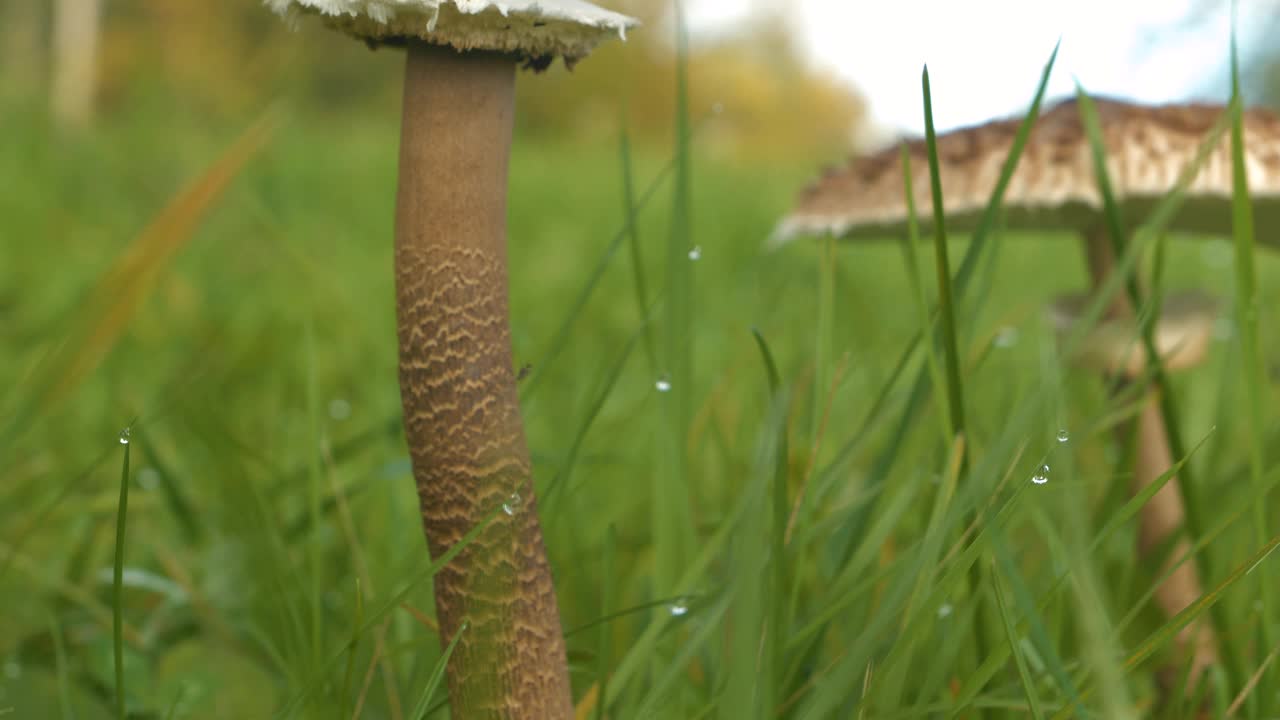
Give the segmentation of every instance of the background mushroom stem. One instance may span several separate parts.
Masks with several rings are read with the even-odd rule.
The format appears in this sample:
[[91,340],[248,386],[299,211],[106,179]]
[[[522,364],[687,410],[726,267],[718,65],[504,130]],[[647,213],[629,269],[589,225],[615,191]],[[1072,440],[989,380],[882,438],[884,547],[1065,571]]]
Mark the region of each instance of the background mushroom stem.
[[[1130,427],[1121,429],[1122,437],[1133,431],[1135,454],[1133,472],[1132,492],[1136,494],[1154,482],[1175,464],[1169,444],[1160,406],[1159,387],[1147,389],[1139,416]],[[1156,552],[1185,524],[1185,511],[1176,478],[1172,478],[1143,507],[1139,520],[1139,556],[1146,559]],[[1165,615],[1171,618],[1198,599],[1204,593],[1195,563],[1189,559],[1171,572],[1169,577],[1155,589],[1155,598]],[[1198,620],[1184,627],[1178,635],[1179,646],[1192,653],[1193,678],[1218,659],[1210,626]],[[1096,293],[1116,266],[1114,254],[1105,229],[1098,228],[1086,235],[1086,258],[1093,288]],[[1134,312],[1126,295],[1118,292],[1108,311],[1110,316],[1130,316]],[[1176,542],[1169,551],[1168,559],[1160,568],[1161,573],[1190,550],[1190,543],[1184,539]],[[1141,352],[1141,344],[1134,343],[1133,352]]]
[[477,51],[463,53],[411,40],[407,49],[396,222],[395,260],[401,391],[406,431],[430,553],[436,558],[501,506],[494,522],[433,579],[442,645],[463,631],[447,669],[454,718],[570,718],[572,711],[566,658],[555,595],[534,501],[529,456],[518,404],[508,326],[506,235],[508,164],[514,109],[515,56]]

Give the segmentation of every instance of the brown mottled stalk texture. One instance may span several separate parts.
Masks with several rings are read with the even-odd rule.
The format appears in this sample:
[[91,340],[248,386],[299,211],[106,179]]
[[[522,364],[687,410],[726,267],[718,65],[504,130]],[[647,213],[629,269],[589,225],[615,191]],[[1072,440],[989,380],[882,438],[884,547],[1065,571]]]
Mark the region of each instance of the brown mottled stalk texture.
[[[1148,390],[1139,416],[1132,427],[1135,434],[1135,453],[1132,492],[1137,494],[1175,465],[1159,405],[1159,389],[1153,388]],[[1139,556],[1146,559],[1185,524],[1185,512],[1175,477],[1170,479],[1141,510],[1139,521]],[[1155,591],[1155,599],[1166,616],[1171,618],[1198,599],[1203,593],[1195,562],[1189,559],[1177,568]],[[1217,650],[1211,627],[1199,617],[1178,632],[1177,643],[1183,651],[1192,653],[1193,685],[1200,673],[1217,661]],[[1105,230],[1095,230],[1086,236],[1087,261],[1095,293],[1114,269],[1115,259]],[[1125,294],[1118,292],[1108,312],[1113,315],[1131,315],[1132,309]],[[1173,562],[1190,550],[1190,543],[1179,539],[1167,555]],[[1158,572],[1163,573],[1171,563],[1166,562]]]
[[395,262],[401,388],[405,425],[430,554],[437,558],[504,503],[513,512],[497,512],[495,521],[433,579],[442,643],[448,643],[467,624],[446,672],[454,718],[570,718],[572,707],[565,652],[550,569],[543,546],[513,371],[508,322],[506,243],[506,188],[513,119],[515,56],[433,47],[415,41],[408,44],[397,203]]

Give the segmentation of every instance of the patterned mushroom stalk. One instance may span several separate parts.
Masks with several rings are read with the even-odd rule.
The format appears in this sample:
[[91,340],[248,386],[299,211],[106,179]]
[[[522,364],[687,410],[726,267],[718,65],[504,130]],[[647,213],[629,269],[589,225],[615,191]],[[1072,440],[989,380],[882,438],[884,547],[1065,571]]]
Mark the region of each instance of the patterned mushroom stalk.
[[[1047,108],[1035,122],[1001,204],[1004,226],[1011,230],[1075,232],[1082,237],[1086,265],[1095,293],[1115,269],[1090,147],[1075,98]],[[1141,222],[1173,188],[1226,108],[1222,105],[1196,104],[1149,106],[1108,99],[1094,99],[1101,126],[1107,171],[1126,220]],[[900,151],[897,146],[853,159],[827,171],[802,192],[794,208],[777,224],[770,243],[777,245],[805,235],[829,235],[849,239],[890,238],[904,234],[908,215]],[[1022,118],[998,119],[938,135],[937,145],[948,229],[961,232],[974,229],[992,193]],[[1171,231],[1223,236],[1231,232],[1232,168],[1229,137],[1223,133],[1190,183],[1179,211],[1166,228]],[[1262,243],[1280,246],[1280,235],[1264,231],[1280,224],[1280,143],[1280,117],[1261,108],[1244,111],[1245,161],[1251,195],[1271,201],[1254,203]],[[1156,477],[1171,466],[1167,429],[1153,402],[1160,397],[1153,392],[1139,420],[1137,458],[1153,467],[1137,469]],[[1166,488],[1143,508],[1141,551],[1158,545],[1185,521],[1181,495]],[[1161,592],[1160,603],[1171,616],[1201,596],[1201,581],[1188,563]],[[914,174],[909,183],[916,207],[932,206],[925,141],[906,142]],[[1213,638],[1195,622],[1179,637],[1198,670],[1216,659]],[[1133,316],[1127,297],[1118,297],[1108,310],[1108,321],[1126,322]],[[1124,361],[1146,363],[1141,344]],[[925,211],[918,219],[923,229],[932,228],[933,216]],[[1094,349],[1105,355],[1111,351],[1096,345]]]
[[506,250],[508,162],[513,130],[515,73],[519,66],[542,70],[558,57],[571,66],[606,38],[622,36],[636,21],[577,0],[267,0],[275,10],[290,17],[313,15],[371,45],[403,47],[406,51],[394,253],[401,392],[405,427],[429,551],[437,559],[486,519],[491,522],[433,579],[442,646],[458,638],[446,672],[454,718],[571,718],[573,711],[568,667],[552,577],[539,525],[530,461],[517,397],[510,339]]

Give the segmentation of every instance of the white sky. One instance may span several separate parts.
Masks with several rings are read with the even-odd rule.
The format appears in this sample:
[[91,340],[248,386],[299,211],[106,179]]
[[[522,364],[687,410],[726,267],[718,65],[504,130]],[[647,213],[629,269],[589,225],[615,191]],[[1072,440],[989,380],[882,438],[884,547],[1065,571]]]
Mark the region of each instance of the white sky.
[[[755,9],[771,6],[787,9],[815,63],[850,82],[869,99],[876,122],[915,134],[923,133],[920,73],[925,62],[929,67],[935,124],[939,131],[1025,110],[1033,96],[1042,68],[1059,36],[1063,40],[1048,90],[1050,98],[1072,94],[1076,78],[1088,92],[1151,102],[1227,98],[1230,23],[1229,3],[1219,0],[686,0],[690,26],[694,32],[720,32],[749,16]],[[1239,0],[1239,47],[1243,59],[1260,38],[1260,18],[1280,7],[1280,0]],[[1203,10],[1192,22],[1192,7]]]

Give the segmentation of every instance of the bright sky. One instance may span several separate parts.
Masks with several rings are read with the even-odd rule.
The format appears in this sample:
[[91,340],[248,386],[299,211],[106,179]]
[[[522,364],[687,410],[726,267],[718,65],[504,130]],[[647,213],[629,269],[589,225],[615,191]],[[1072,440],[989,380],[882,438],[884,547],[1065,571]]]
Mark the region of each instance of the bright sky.
[[[939,131],[1025,110],[1033,95],[1044,64],[1060,36],[1062,43],[1049,88],[1050,98],[1072,94],[1074,78],[1089,92],[1151,102],[1197,99],[1223,100],[1227,96],[1230,21],[1228,0],[687,0],[690,25],[695,32],[720,30],[746,18],[756,8],[774,6],[788,9],[815,63],[849,81],[870,100],[874,119],[885,126],[918,134],[923,132],[920,74],[923,64],[929,65],[935,122]],[[1280,7],[1280,0],[1239,0],[1239,41],[1243,58],[1260,39],[1260,18]]]

